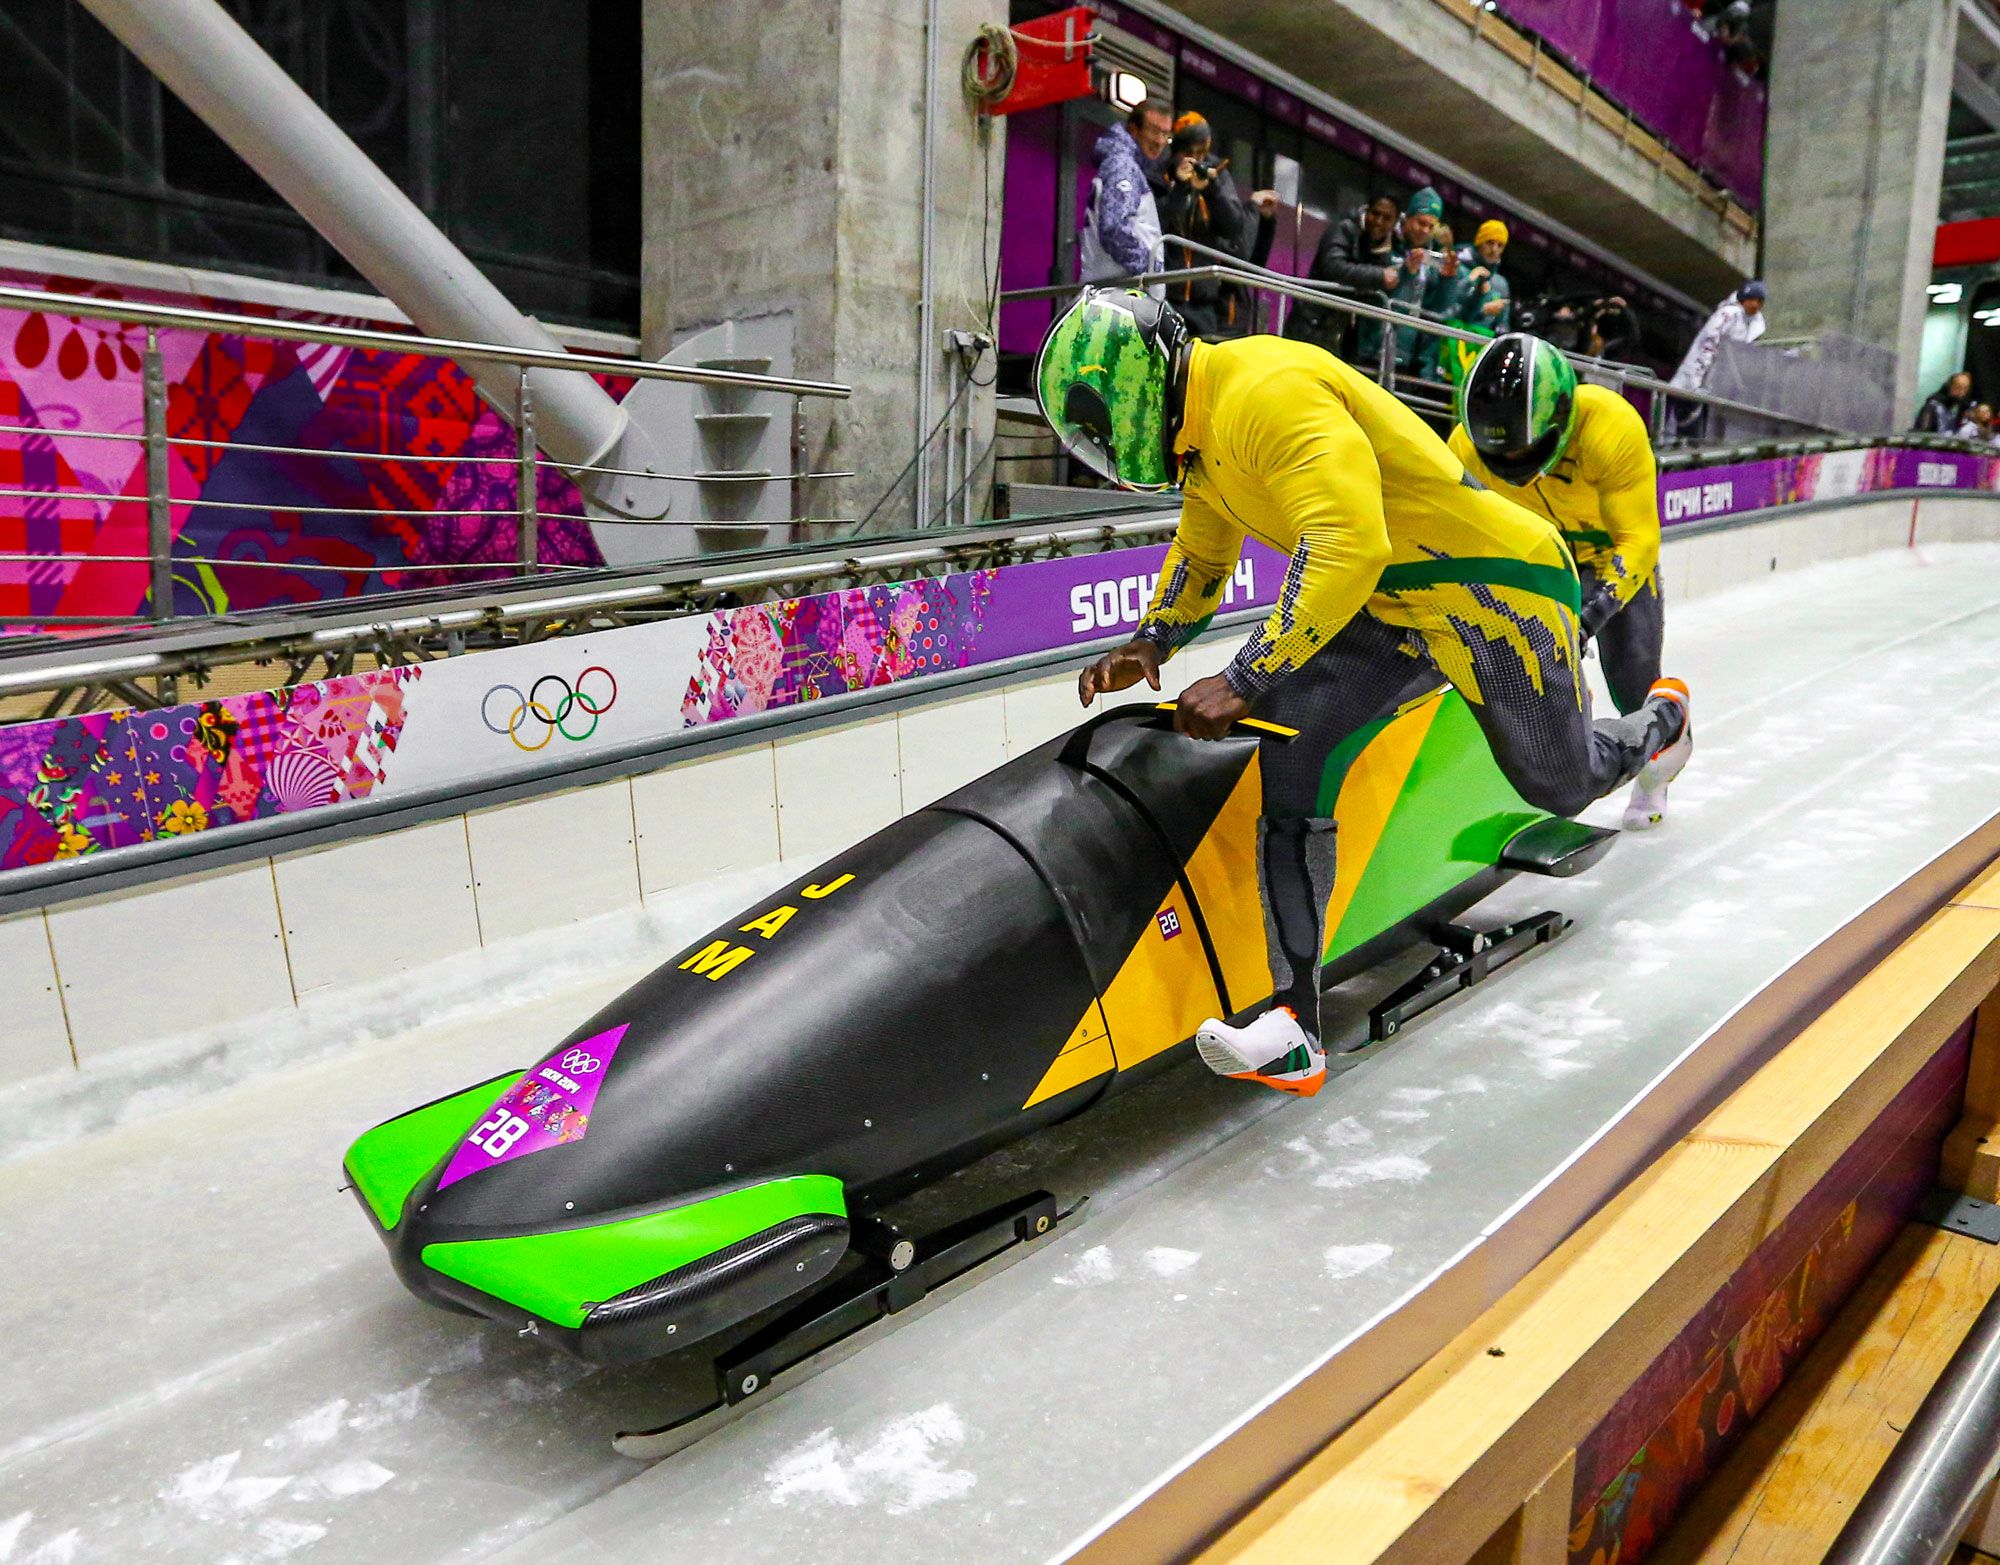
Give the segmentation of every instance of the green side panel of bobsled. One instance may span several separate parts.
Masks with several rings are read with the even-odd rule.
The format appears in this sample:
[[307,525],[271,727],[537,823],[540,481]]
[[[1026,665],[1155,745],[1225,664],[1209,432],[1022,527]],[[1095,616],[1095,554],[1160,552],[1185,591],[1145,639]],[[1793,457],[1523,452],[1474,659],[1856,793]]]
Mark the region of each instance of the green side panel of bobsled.
[[808,1175],[775,1180],[639,1217],[591,1226],[514,1237],[433,1243],[422,1248],[422,1262],[436,1271],[563,1327],[580,1327],[590,1307],[787,1220],[806,1215],[846,1216],[842,1181],[828,1176]]
[[385,1231],[395,1228],[411,1190],[453,1150],[495,1101],[524,1074],[518,1070],[416,1109],[367,1131],[352,1144],[343,1161],[348,1175]]
[[1328,959],[1338,957],[1463,884],[1470,876],[1497,863],[1504,845],[1517,831],[1545,817],[1522,799],[1500,771],[1467,704],[1455,691],[1447,693],[1418,751],[1398,799],[1330,945]]

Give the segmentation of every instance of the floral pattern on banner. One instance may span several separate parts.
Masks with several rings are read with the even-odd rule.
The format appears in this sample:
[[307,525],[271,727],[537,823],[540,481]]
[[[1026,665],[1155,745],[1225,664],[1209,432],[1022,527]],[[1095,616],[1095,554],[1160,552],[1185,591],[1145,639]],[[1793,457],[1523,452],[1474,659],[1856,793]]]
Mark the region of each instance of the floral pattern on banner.
[[365,797],[378,785],[404,727],[404,685],[421,677],[422,667],[388,669],[280,690],[253,693],[150,712],[100,713],[0,728],[0,870],[97,853],[153,839]]
[[[461,459],[513,455],[513,434],[455,363],[423,357],[165,329],[158,334],[168,389],[167,430],[180,444],[169,457],[176,612],[196,615],[504,575],[518,556],[514,467]],[[36,493],[0,497],[0,555],[54,556],[0,561],[0,635],[28,628],[22,616],[127,616],[151,608],[147,566],[117,558],[146,552],[145,454],[136,441],[65,438],[65,431],[142,432],[144,328],[20,311],[0,311],[0,423],[33,433],[0,435],[0,489]],[[602,563],[574,484],[546,468],[539,479],[539,559],[554,566]],[[221,308],[237,314],[297,317],[267,308],[102,285],[76,279],[0,271],[8,285],[107,298]],[[367,461],[369,454],[422,455],[423,462]],[[251,445],[304,447],[306,456],[247,449]],[[491,513],[461,516],[391,515],[432,510]]]
[[683,724],[690,727],[969,665],[992,595],[994,572],[988,570],[880,587],[860,588],[721,611],[710,616],[707,644],[682,701]]

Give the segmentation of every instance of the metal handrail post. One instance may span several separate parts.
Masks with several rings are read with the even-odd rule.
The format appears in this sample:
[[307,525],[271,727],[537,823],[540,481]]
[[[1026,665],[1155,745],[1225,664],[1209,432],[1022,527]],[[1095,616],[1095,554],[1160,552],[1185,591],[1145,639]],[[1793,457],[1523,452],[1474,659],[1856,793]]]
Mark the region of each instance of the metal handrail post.
[[146,453],[148,538],[150,569],[151,617],[156,621],[166,621],[174,616],[172,568],[172,529],[167,420],[167,392],[163,359],[156,330],[148,327],[142,363],[143,413]]
[[538,511],[535,423],[535,412],[531,382],[527,368],[517,369],[516,404],[518,555],[521,573],[528,576],[537,572],[539,564]]

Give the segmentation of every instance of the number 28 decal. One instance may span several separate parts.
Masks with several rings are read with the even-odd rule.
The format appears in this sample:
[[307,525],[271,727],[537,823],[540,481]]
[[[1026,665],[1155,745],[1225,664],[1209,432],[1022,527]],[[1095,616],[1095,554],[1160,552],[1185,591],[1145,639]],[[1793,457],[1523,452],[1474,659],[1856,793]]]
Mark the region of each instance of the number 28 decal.
[[494,1159],[501,1159],[530,1128],[530,1122],[503,1108],[498,1110],[471,1133],[470,1141]]

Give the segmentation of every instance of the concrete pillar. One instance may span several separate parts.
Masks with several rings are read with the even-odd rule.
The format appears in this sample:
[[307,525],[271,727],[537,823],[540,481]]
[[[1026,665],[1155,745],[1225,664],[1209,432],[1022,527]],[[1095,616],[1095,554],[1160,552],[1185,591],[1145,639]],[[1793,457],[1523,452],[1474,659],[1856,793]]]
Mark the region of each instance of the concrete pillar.
[[1896,353],[1895,396],[1899,419],[1908,420],[1916,407],[1918,363],[1939,198],[1957,23],[1956,0],[1786,0],[1777,9],[1772,61],[1763,226],[1771,331],[1778,338],[1842,333]]
[[[919,355],[925,0],[767,0],[753,7],[645,0],[643,328],[644,351],[657,356],[689,332],[731,317],[783,311],[793,316],[797,374],[852,384],[850,403],[807,403],[809,461],[814,470],[853,469],[857,478],[809,487],[805,506],[814,517],[858,520],[915,454],[920,357],[933,371],[933,419],[942,416],[949,400],[947,364],[937,341]],[[985,327],[986,280],[997,269],[1004,125],[982,125],[959,89],[959,57],[981,22],[1005,22],[1005,0],[940,0],[933,247],[936,330]],[[910,526],[917,520],[913,481],[907,477],[870,526],[875,532]],[[993,430],[991,391],[974,394],[974,452],[984,454]],[[936,449],[931,514],[940,510],[946,469],[941,437]],[[974,513],[984,506],[991,468],[983,470]]]

